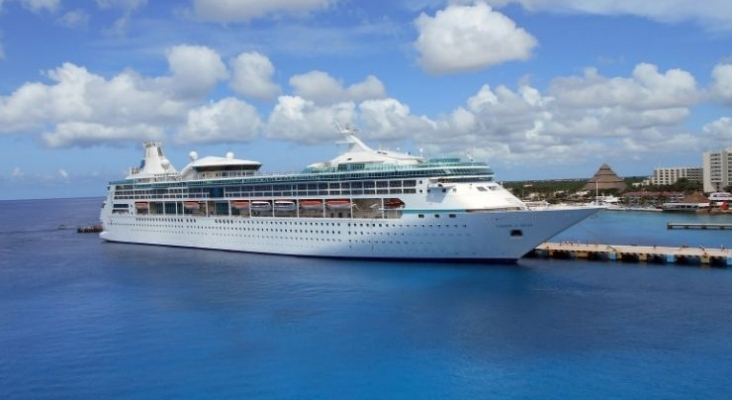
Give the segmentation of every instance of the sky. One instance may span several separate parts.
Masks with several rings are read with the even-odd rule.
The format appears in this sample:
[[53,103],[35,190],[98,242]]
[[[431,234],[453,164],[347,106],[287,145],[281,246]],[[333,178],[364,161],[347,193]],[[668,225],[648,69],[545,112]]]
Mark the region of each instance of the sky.
[[358,129],[363,140],[372,147],[409,152],[427,157],[462,156],[488,162],[499,181],[589,178],[606,162],[619,176],[650,176],[656,167],[701,167],[703,152],[732,147],[732,1],[708,0],[702,3],[685,0],[452,0],[0,0],[0,199],[105,196],[107,182],[122,178],[141,161],[143,141],[162,141],[167,157],[179,171],[189,162],[188,153],[222,156],[231,150],[237,158],[261,161],[263,172],[299,171],[309,164],[334,158],[344,149],[336,145],[340,135],[335,122]]

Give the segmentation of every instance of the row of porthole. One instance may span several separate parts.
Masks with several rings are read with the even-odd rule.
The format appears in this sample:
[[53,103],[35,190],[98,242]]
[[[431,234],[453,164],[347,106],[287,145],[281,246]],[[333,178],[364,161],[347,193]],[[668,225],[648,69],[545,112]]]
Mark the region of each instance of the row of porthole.
[[[289,230],[270,230],[266,228],[228,228],[230,229],[222,228],[218,229],[230,230],[247,231],[267,232],[311,234],[340,235],[341,231],[335,232],[337,231]],[[391,232],[366,232],[365,235],[391,235]],[[364,231],[348,231],[348,235],[364,235]],[[131,224],[130,226],[165,228],[165,226],[157,226],[159,225],[150,226]],[[186,233],[195,233],[195,231],[178,231],[177,233],[183,234]],[[170,231],[156,231],[156,233],[170,233]],[[402,233],[394,233],[395,236],[399,235],[403,236],[406,234]],[[180,226],[173,227],[174,228],[184,228]],[[408,235],[411,236],[419,236],[419,234],[414,235]],[[209,229],[213,229],[213,227],[209,227]],[[232,234],[229,236],[237,236]],[[255,236],[259,238],[263,236]],[[453,236],[451,233],[449,236]],[[459,233],[458,236],[462,236]],[[290,235],[288,238],[292,238]],[[214,232],[213,234],[218,234]]]
[[147,228],[173,228],[177,229],[186,228],[196,228],[200,230],[224,230],[247,231],[275,232],[290,233],[305,233],[328,234],[341,234],[341,231],[331,231],[305,230],[281,229],[259,228],[225,227],[196,227],[175,225],[171,226],[159,225],[132,224],[112,223],[111,225],[129,226]]
[[[302,238],[298,237],[278,236],[238,235],[230,234],[212,233],[213,236],[247,237],[249,238],[266,239],[291,240],[318,241],[325,241],[342,242],[342,239],[320,238],[306,237]],[[349,243],[379,244],[377,243],[386,244],[412,244],[410,245],[419,244],[433,244],[431,243],[426,243],[418,242],[420,243],[411,242],[391,241],[367,240],[349,239]],[[174,233],[183,234],[183,231],[172,232],[170,231],[153,231],[153,233]]]
[[[150,225],[146,224],[131,224],[115,222],[110,222],[110,225],[125,226],[155,227],[163,228],[167,227],[174,228],[187,228],[210,229],[220,229],[243,230],[255,229],[255,228],[218,227],[208,226],[210,227],[200,226],[196,227],[192,226],[172,225],[174,226],[154,224]],[[435,225],[430,224],[426,225],[415,225],[416,228],[443,228],[443,225]],[[257,228],[255,230],[269,231],[270,228]],[[287,232],[287,230],[275,230],[273,227],[272,231]],[[445,224],[444,228],[450,228],[450,225]],[[455,228],[460,228],[457,224],[452,226]],[[463,225],[463,229],[467,227],[467,225]],[[375,228],[377,224],[372,224]],[[399,225],[398,227],[401,228],[404,226]],[[326,231],[325,233],[330,233],[330,231]],[[367,223],[365,227],[369,227]],[[385,227],[389,227],[387,223]],[[410,227],[410,225],[406,225],[406,227]],[[342,232],[338,231],[338,235]],[[337,232],[333,231],[334,235]],[[378,224],[380,228],[381,224]],[[289,231],[293,233],[293,230]],[[296,229],[294,232],[298,232]],[[305,233],[309,233],[306,230]],[[397,227],[395,224],[394,227]]]
[[190,223],[193,222],[197,222],[197,220],[195,219],[170,218],[152,217],[135,217],[136,221],[143,221],[164,222],[186,222]]
[[[273,236],[247,235],[240,235],[220,233],[206,233],[204,234],[214,236],[224,236],[242,238],[270,239],[285,240],[292,240],[294,239],[306,241],[317,241],[338,242],[342,242],[342,239],[335,238],[301,237]],[[143,231],[146,233],[164,233],[168,234],[172,233],[181,234],[188,233],[181,231]],[[199,233],[199,234],[203,235],[204,233]]]
[[[251,223],[258,224],[273,223],[270,221],[254,219],[252,220],[246,219],[215,219],[214,223]],[[184,222],[184,220],[180,218],[150,217],[139,216],[135,219],[144,221],[147,220],[163,222],[169,221]],[[303,222],[281,221],[275,221],[274,224],[329,224],[328,222],[324,223],[320,222]],[[190,219],[186,218],[185,222],[198,222],[197,219]],[[448,214],[448,218],[456,218],[456,214]],[[425,214],[418,214],[418,218],[425,218]],[[434,218],[440,218],[440,214],[434,214]],[[337,224],[340,226],[341,223],[337,223],[331,222],[332,225]],[[351,226],[350,221],[347,226]]]
[[[341,223],[295,222],[278,221],[274,223],[267,223],[267,225],[290,225],[335,226],[341,226]],[[376,227],[411,228],[410,224],[403,225],[401,224],[375,223],[371,223],[371,227]],[[192,222],[196,222],[196,220],[180,219],[159,219],[155,218],[150,221],[163,222],[184,222],[188,223]],[[347,226],[362,227],[368,227],[370,223],[348,223]],[[238,224],[265,224],[264,222],[258,221],[238,221]],[[220,223],[233,224],[237,222],[237,221],[227,220],[215,220],[215,222]],[[423,224],[421,225],[414,225],[414,227],[433,228],[432,224],[427,225]],[[460,226],[456,224],[453,227],[457,228]],[[444,227],[451,227],[447,223]],[[443,225],[435,225],[439,228]],[[466,228],[466,224],[461,225]]]
[[280,221],[267,221],[267,222],[260,220],[230,220],[232,219],[220,220],[217,219],[213,221],[216,223],[233,224],[253,224],[257,225],[261,224],[274,225],[293,225],[326,226],[341,226],[341,223],[315,222],[302,222]]

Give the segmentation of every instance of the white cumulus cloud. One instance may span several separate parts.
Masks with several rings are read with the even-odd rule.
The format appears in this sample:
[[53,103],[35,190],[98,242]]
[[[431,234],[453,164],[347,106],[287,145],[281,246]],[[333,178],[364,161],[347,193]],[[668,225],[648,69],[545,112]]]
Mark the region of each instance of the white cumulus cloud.
[[231,64],[233,75],[230,84],[233,90],[242,95],[262,100],[272,100],[279,94],[281,90],[279,86],[272,81],[275,69],[271,61],[265,56],[257,52],[241,53]]
[[622,106],[628,108],[639,108],[643,109],[684,107],[692,105],[699,101],[700,93],[693,76],[688,72],[678,69],[672,69],[661,74],[655,65],[644,63],[636,65],[630,78],[607,78],[600,76],[595,69],[587,69],[584,76],[580,77],[559,78],[554,80],[549,91],[556,96],[559,102],[568,106],[584,107],[593,106]]
[[524,60],[530,58],[532,49],[537,45],[537,40],[523,29],[517,27],[513,21],[501,13],[494,10],[484,2],[477,2],[470,6],[450,5],[431,17],[423,13],[415,21],[419,35],[414,45],[419,54],[419,64],[429,72],[439,74],[481,69],[513,60]]
[[8,96],[0,96],[0,133],[12,134],[43,131],[42,140],[50,147],[86,146],[135,140],[161,140],[165,134],[186,123],[189,109],[200,104],[212,90],[218,81],[226,77],[227,72],[217,53],[210,49],[197,46],[177,46],[168,53],[171,75],[159,77],[144,77],[132,70],[126,70],[108,79],[90,72],[86,68],[68,63],[44,73],[49,82],[26,82]]
[[214,103],[190,110],[187,117],[187,123],[174,138],[177,142],[186,143],[213,143],[247,141],[252,140],[260,130],[261,121],[254,107],[247,103],[232,97],[228,97]]
[[218,82],[228,77],[228,72],[220,56],[216,51],[204,46],[180,45],[171,48],[167,55],[172,76],[161,80],[172,92],[183,98],[199,98],[208,94]]
[[708,145],[714,143],[720,147],[729,147],[732,142],[732,118],[728,117],[723,117],[703,126],[703,132]]
[[300,75],[296,75],[290,78],[290,84],[294,90],[294,94],[321,105],[325,105],[337,103],[345,101],[352,101],[357,102],[369,99],[376,99],[385,97],[386,95],[384,86],[380,80],[373,76],[369,76],[363,81],[344,88],[341,81],[337,80],[325,72],[319,71],[313,71]]
[[732,106],[732,64],[720,64],[715,66],[712,72],[712,82],[710,86],[710,92],[714,100],[728,106]]
[[164,132],[162,128],[156,126],[141,124],[122,126],[113,126],[96,123],[82,122],[65,122],[56,125],[54,130],[43,134],[43,140],[50,147],[68,147],[72,145],[81,146],[93,146],[100,142],[111,143],[131,140],[142,141],[152,140],[161,141],[164,137]]
[[[700,103],[703,98],[694,78],[686,71],[673,69],[661,72],[655,65],[638,64],[628,77],[604,77],[594,70],[587,71],[583,76],[558,77],[551,81],[547,90],[542,91],[526,82],[514,89],[501,85],[494,87],[484,85],[460,107],[436,120],[434,132],[418,136],[418,140],[427,148],[458,152],[467,148],[477,148],[476,156],[488,156],[492,159],[518,163],[525,156],[544,159],[547,163],[569,163],[584,154],[612,154],[620,159],[631,153],[657,152],[681,152],[700,148],[702,142],[684,126],[694,106]],[[710,132],[727,132],[727,121],[721,120],[705,129]]]
[[412,115],[409,107],[395,99],[389,98],[388,99],[368,100],[361,103],[358,108],[361,125],[368,134],[369,138],[374,138],[392,141],[410,138],[434,132],[434,123],[426,117],[421,117]]
[[327,106],[318,106],[313,101],[297,96],[280,96],[276,105],[269,116],[266,131],[267,138],[290,140],[295,142],[312,144],[331,140],[338,137],[339,133],[334,125],[336,120],[343,125],[353,123],[355,115],[355,104],[351,102],[338,103]]
[[36,82],[24,84],[9,97],[0,99],[0,132],[15,132],[48,124],[75,121],[115,124],[131,124],[143,121],[153,123],[165,122],[185,108],[185,103],[172,99],[165,92],[157,90],[143,78],[131,71],[126,71],[108,80],[73,64],[67,63],[45,74],[55,83],[48,85]]

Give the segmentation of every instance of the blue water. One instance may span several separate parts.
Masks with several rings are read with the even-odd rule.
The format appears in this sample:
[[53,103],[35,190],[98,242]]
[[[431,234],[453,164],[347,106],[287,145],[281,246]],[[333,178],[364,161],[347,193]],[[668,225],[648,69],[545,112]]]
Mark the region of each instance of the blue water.
[[[78,234],[71,228],[96,222],[101,199],[0,201],[0,399],[132,399],[147,398],[336,399],[412,399],[523,398],[564,399],[729,398],[732,388],[732,269],[527,259],[516,265],[464,265],[370,262],[295,258],[104,243],[94,234]],[[668,245],[732,246],[732,231],[666,231],[665,222],[704,217],[605,211],[562,234],[557,240]]]

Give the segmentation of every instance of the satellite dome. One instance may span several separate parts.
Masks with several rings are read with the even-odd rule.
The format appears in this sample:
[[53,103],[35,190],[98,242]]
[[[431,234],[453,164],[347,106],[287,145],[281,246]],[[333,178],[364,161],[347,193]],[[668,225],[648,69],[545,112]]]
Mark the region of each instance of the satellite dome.
[[192,150],[189,154],[190,159],[193,161],[195,161],[198,157],[198,156],[197,152],[193,151]]
[[170,166],[170,162],[167,158],[163,158],[161,161],[161,166],[165,169],[166,169]]
[[233,159],[234,157],[234,153],[230,151],[226,153],[226,158],[229,159]]

